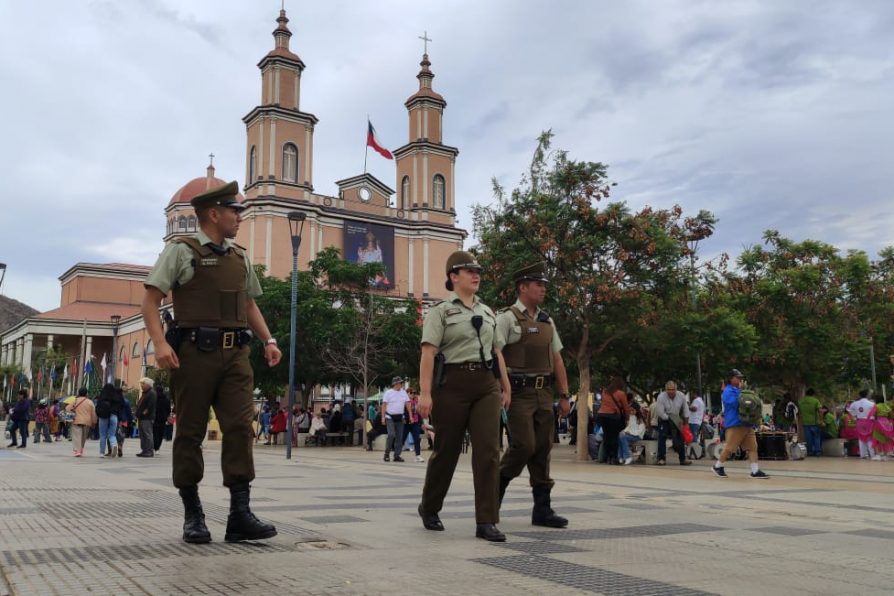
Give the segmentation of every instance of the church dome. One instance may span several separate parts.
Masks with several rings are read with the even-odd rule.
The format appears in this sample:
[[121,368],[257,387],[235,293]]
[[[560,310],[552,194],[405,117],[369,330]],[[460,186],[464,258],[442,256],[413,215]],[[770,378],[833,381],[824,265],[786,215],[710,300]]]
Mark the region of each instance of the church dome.
[[[181,204],[189,204],[192,198],[206,191],[217,187],[226,185],[228,182],[214,177],[214,166],[209,166],[208,171],[205,177],[198,177],[191,180],[181,187],[171,198],[167,206],[170,207]],[[245,201],[241,193],[236,195],[239,202]]]

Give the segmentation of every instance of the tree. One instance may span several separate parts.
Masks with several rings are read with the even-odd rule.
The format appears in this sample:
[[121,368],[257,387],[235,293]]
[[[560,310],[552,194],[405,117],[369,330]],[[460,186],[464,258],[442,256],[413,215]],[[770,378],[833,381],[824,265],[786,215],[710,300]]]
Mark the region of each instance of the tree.
[[575,362],[579,377],[577,434],[579,459],[586,459],[587,404],[591,387],[592,363],[618,342],[630,338],[639,329],[652,327],[671,303],[671,298],[686,289],[685,267],[689,251],[687,240],[707,223],[707,211],[694,218],[682,219],[682,209],[657,210],[647,207],[634,213],[623,203],[609,203],[600,208],[596,203],[608,198],[613,185],[608,181],[607,168],[603,163],[570,160],[564,150],[549,154],[552,132],[541,134],[528,172],[510,195],[494,181],[495,206],[477,206],[474,211],[474,229],[479,241],[476,251],[485,269],[486,299],[508,304],[512,298],[511,271],[538,259],[546,262],[552,288],[547,309],[554,315],[568,354]]

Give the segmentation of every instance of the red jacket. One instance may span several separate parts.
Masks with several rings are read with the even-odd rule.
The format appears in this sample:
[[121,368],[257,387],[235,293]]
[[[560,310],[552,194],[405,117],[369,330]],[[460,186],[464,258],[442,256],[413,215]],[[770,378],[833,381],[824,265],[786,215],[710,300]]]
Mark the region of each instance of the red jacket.
[[272,419],[271,424],[271,432],[275,433],[286,432],[287,428],[287,419],[285,411],[280,410]]

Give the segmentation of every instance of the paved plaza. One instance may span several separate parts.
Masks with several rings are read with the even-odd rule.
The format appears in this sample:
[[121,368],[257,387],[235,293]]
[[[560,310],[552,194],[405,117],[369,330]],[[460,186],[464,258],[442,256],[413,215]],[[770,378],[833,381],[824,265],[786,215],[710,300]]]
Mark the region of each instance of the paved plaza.
[[530,526],[531,495],[523,477],[509,487],[500,526],[509,541],[494,545],[474,538],[473,497],[469,454],[463,455],[442,517],[446,532],[425,532],[416,513],[426,464],[383,462],[381,455],[354,448],[301,448],[286,462],[281,446],[256,448],[258,479],[253,486],[254,511],[277,525],[280,535],[264,543],[230,544],[222,542],[229,498],[219,472],[220,443],[209,442],[202,494],[214,542],[208,546],[181,543],[181,505],[170,481],[170,443],[165,443],[159,458],[144,460],[133,457],[134,441],[124,459],[101,459],[92,440],[83,459],[71,458],[69,442],[33,445],[24,450],[0,449],[0,593],[7,594],[468,594],[891,594],[894,574],[890,564],[894,539],[894,463],[831,459],[763,463],[772,480],[748,479],[745,462],[729,462],[730,479],[714,478],[705,459],[690,467],[609,466],[575,462],[570,447],[560,446],[554,456],[554,505],[572,521],[565,531]]

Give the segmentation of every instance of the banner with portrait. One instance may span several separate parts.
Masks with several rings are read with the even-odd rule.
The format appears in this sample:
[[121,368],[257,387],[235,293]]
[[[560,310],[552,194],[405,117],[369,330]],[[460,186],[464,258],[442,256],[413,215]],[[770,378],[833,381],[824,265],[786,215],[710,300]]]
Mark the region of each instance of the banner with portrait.
[[370,280],[370,286],[381,289],[392,289],[394,285],[395,274],[394,265],[394,227],[357,221],[344,220],[344,256],[346,260],[353,263],[362,264],[377,262],[384,264],[385,273]]

